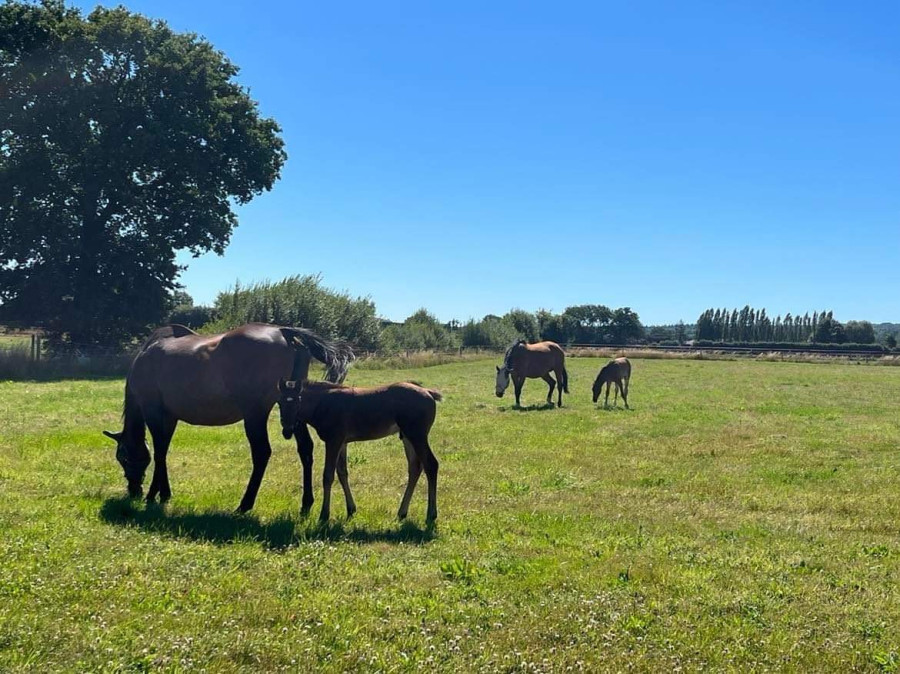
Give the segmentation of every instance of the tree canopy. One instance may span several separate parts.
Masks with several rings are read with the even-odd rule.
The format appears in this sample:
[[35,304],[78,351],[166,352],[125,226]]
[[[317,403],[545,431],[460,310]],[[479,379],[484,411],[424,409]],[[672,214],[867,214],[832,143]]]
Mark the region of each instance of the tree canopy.
[[118,8],[97,8],[87,16],[57,0],[45,0],[40,5],[11,0],[0,6],[0,314],[4,319],[40,325],[74,343],[113,344],[140,333],[167,314],[180,269],[175,258],[176,250],[222,253],[237,222],[231,203],[244,204],[276,182],[286,157],[278,123],[262,116],[245,88],[235,80],[239,69],[204,39],[192,33],[176,34],[164,23]]

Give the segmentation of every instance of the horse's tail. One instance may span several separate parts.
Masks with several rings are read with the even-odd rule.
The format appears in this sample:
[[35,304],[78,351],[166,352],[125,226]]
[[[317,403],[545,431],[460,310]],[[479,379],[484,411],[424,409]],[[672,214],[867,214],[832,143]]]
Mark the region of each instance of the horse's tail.
[[427,392],[435,402],[439,402],[443,400],[443,396],[441,392],[433,389],[425,389]]
[[562,373],[562,380],[561,385],[562,383],[563,391],[567,394],[569,394],[568,381],[568,374],[565,366],[563,366]]
[[343,341],[326,339],[309,330],[302,328],[282,328],[282,332],[289,342],[306,348],[313,357],[326,365],[326,379],[333,383],[341,383],[346,376],[349,366],[355,359],[355,355],[349,344]]

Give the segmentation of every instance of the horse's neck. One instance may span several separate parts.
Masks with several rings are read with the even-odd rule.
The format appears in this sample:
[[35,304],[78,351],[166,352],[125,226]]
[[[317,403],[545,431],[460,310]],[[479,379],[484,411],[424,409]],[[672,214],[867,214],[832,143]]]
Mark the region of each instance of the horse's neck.
[[135,397],[126,387],[123,422],[125,436],[139,442],[145,440],[146,434],[146,426],[142,411]]

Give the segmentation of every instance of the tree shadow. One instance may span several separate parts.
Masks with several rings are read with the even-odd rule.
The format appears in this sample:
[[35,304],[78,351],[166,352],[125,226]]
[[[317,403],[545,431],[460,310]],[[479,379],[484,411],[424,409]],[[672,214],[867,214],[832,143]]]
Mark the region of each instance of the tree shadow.
[[548,403],[535,404],[524,406],[517,406],[513,405],[506,407],[501,407],[499,408],[501,412],[532,412],[545,411],[557,409],[556,403]]
[[104,522],[116,526],[137,528],[172,537],[221,545],[237,542],[258,542],[266,549],[280,551],[300,543],[311,541],[347,542],[365,544],[377,542],[423,544],[433,540],[438,534],[432,523],[422,529],[408,520],[395,527],[370,529],[353,527],[344,522],[321,523],[317,520],[295,520],[289,516],[280,516],[269,522],[262,522],[254,515],[218,511],[169,513],[164,505],[154,504],[141,506],[141,502],[124,496],[106,499],[100,508],[99,515]]

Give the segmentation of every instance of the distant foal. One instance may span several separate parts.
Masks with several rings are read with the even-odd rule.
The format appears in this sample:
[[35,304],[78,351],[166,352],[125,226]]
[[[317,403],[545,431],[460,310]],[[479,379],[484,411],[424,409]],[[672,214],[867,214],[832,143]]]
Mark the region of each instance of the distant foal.
[[398,519],[406,518],[415,486],[424,468],[428,483],[427,522],[437,519],[436,497],[438,462],[429,445],[428,436],[436,415],[436,402],[443,398],[439,392],[407,382],[372,388],[347,387],[326,382],[290,381],[279,382],[280,397],[278,402],[283,435],[288,438],[298,424],[307,424],[313,427],[327,446],[323,476],[323,498],[320,520],[327,521],[330,515],[330,494],[336,469],[345,496],[348,519],[357,511],[348,482],[347,459],[347,443],[379,439],[397,433],[403,442],[408,462],[408,483],[398,511]]
[[621,357],[609,362],[601,368],[593,384],[593,402],[597,403],[604,384],[606,384],[606,393],[604,407],[608,407],[608,398],[611,384],[615,385],[614,405],[616,402],[620,391],[625,403],[625,408],[628,409],[627,395],[631,373],[631,365],[627,358]]

